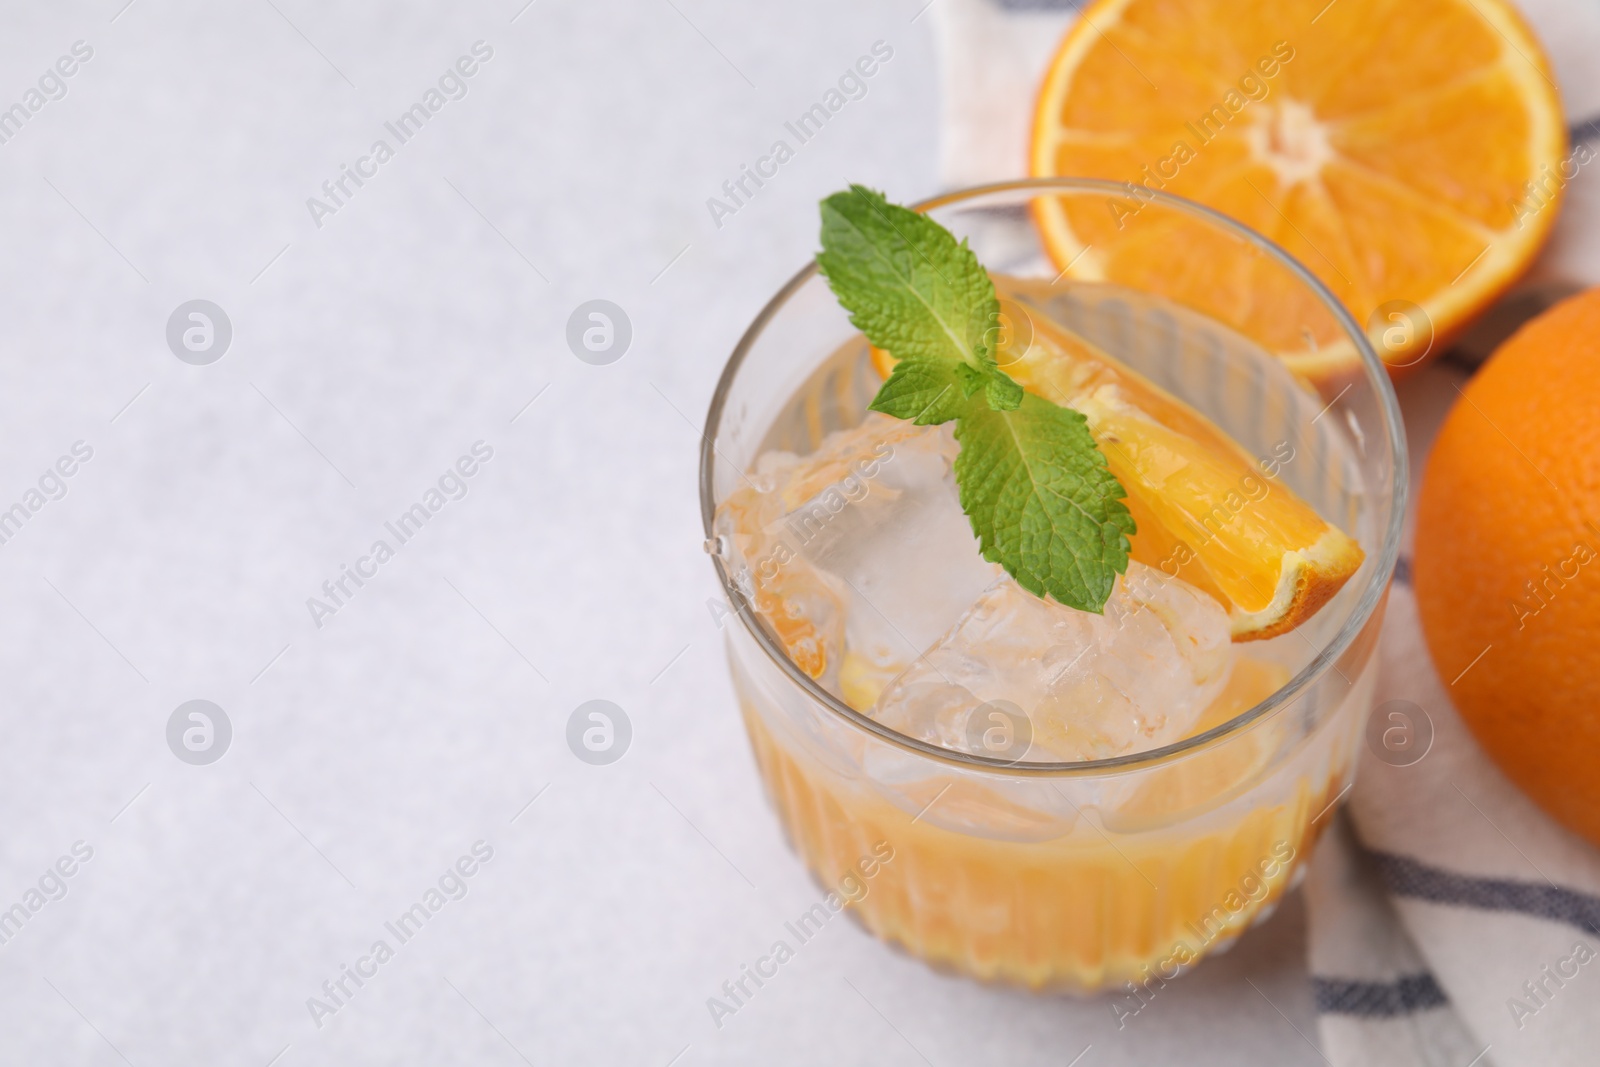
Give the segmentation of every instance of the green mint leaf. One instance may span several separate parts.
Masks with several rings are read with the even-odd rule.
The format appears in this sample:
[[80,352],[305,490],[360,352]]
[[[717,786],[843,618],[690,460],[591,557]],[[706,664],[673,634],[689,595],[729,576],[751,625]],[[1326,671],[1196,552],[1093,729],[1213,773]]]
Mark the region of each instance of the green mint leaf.
[[970,520],[984,557],[1003,566],[1024,589],[1074,608],[1099,613],[1126,567],[1135,525],[1124,501],[1126,494],[1096,446],[1083,415],[1027,392],[996,365],[992,346],[999,310],[994,284],[969,248],[930,218],[889,203],[881,194],[855,185],[822,201],[821,271],[855,326],[899,361],[871,404],[871,409],[924,426],[955,420],[960,450],[953,466],[962,507]]
[[955,374],[961,385],[962,394],[963,398],[970,397],[987,387],[988,376],[985,372],[966,363],[955,365]]
[[935,425],[955,419],[964,408],[965,393],[956,372],[965,368],[965,364],[953,365],[942,360],[909,359],[898,362],[870,405],[870,409],[921,425]]
[[991,373],[986,386],[986,400],[991,409],[1002,412],[1016,410],[1021,403],[1025,392],[1022,387],[1002,371],[996,369]]
[[990,327],[998,320],[999,306],[993,283],[971,250],[931,218],[888,202],[882,194],[854,184],[848,191],[834,194],[822,202],[820,269],[840,302],[871,343],[902,360],[923,359],[965,363],[979,368],[993,364]]
[[969,402],[954,431],[961,446],[954,465],[962,506],[979,538],[983,557],[1002,566],[1027,590],[1074,608],[1100,614],[1118,575],[1126,570],[1135,524],[1122,499],[1126,494],[1095,445],[1083,415],[1032,394],[1024,394],[1014,409],[997,411],[985,404]]

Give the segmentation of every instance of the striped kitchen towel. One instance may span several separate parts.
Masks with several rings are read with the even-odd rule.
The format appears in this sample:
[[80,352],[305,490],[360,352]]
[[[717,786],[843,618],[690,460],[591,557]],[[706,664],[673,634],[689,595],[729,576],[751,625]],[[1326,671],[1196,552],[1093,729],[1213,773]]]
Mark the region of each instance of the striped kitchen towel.
[[[1554,824],[1511,786],[1473,743],[1449,701],[1449,681],[1436,676],[1422,638],[1409,582],[1408,545],[1396,575],[1380,646],[1381,665],[1374,714],[1382,729],[1410,731],[1416,746],[1410,757],[1379,760],[1365,750],[1346,809],[1318,849],[1307,881],[1310,957],[1323,1057],[1336,1067],[1559,1067],[1600,1064],[1600,851]],[[935,0],[928,8],[940,54],[943,116],[940,161],[942,183],[953,188],[1024,176],[1035,93],[1054,48],[1079,11],[1077,0]],[[1571,183],[1554,239],[1528,278],[1441,360],[1402,389],[1414,472],[1423,471],[1428,445],[1461,380],[1525,316],[1575,288],[1600,284],[1600,182],[1584,169]],[[1568,109],[1574,140],[1600,146],[1600,6],[1575,0],[1523,0],[1522,9],[1547,46]]]
[[1472,740],[1449,701],[1449,681],[1437,677],[1423,641],[1405,567],[1391,592],[1379,653],[1381,662],[1374,715],[1381,727],[1414,732],[1412,754],[1391,764],[1364,750],[1345,815],[1315,856],[1307,886],[1310,923],[1310,960],[1324,1052],[1337,1067],[1467,1067],[1556,1067],[1600,1063],[1600,852],[1545,817],[1504,778]]

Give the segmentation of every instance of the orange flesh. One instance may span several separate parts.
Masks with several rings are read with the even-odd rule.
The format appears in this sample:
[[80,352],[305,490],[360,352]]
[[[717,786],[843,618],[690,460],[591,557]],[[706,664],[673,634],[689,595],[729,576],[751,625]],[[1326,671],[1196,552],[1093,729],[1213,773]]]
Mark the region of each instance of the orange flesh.
[[[1523,271],[1547,236],[1561,194],[1567,131],[1553,77],[1539,44],[1510,4],[1495,0],[1289,0],[1264,5],[1233,0],[1098,0],[1065,37],[1039,94],[1031,153],[1032,174],[1108,178],[1176,194],[1219,210],[1282,246],[1324,282],[1374,337],[1375,348],[1401,365],[1429,340],[1435,350]],[[1170,212],[1142,207],[1135,190],[1117,204],[1095,196],[1042,203],[1037,213],[1051,258],[1080,277],[1106,279],[1160,294],[1224,320],[1314,377],[1336,376],[1356,358],[1333,318],[1318,313],[1309,290],[1287,272],[1219,232]],[[1428,327],[1390,350],[1379,342],[1389,320],[1368,320],[1393,300],[1421,307]]]

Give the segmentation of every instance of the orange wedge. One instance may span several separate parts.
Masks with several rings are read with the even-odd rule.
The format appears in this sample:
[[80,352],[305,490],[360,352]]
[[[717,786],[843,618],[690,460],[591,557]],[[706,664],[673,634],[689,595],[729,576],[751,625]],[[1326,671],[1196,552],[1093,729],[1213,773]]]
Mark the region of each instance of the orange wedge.
[[1140,197],[1146,188],[1180,195],[1225,213],[1279,244],[1321,279],[1353,314],[1391,368],[1408,366],[1439,350],[1523,272],[1551,230],[1564,186],[1576,171],[1550,66],[1532,33],[1507,0],[1099,0],[1089,5],[1060,45],[1038,96],[1029,164],[1032,175],[1094,177],[1128,183],[1126,196],[1039,199],[1034,212],[1051,258],[1077,278],[1118,282],[1154,292],[1219,318],[1284,358],[1300,375],[1323,383],[1352,373],[1356,354],[1331,316],[1314,314],[1303,286],[1277,263],[1168,209],[1148,207]]
[[[1082,413],[1112,472],[1128,492],[1127,503],[1138,529],[1132,540],[1132,558],[1205,590],[1228,608],[1233,641],[1267,639],[1289,631],[1314,615],[1360,567],[1365,555],[1357,542],[1324,519],[1280,480],[1268,475],[1251,455],[1205,416],[1077,335],[1040,316],[1032,316],[1033,334],[1021,353],[1002,342],[996,359],[1009,375],[1031,392]],[[885,351],[873,349],[875,369],[887,376],[895,360]]]

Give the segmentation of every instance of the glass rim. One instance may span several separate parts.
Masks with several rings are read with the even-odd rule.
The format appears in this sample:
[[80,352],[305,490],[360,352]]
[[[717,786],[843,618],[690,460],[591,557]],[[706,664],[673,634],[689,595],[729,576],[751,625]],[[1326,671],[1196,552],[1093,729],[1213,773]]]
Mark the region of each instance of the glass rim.
[[[707,413],[700,449],[699,488],[706,545],[723,591],[740,622],[768,657],[809,697],[848,724],[903,750],[956,767],[1011,777],[1083,777],[1160,765],[1220,743],[1287,707],[1330,670],[1363,629],[1385,595],[1397,561],[1408,493],[1408,454],[1398,400],[1386,368],[1352,315],[1317,277],[1275,242],[1216,210],[1178,196],[1146,189],[1143,196],[1230,232],[1258,248],[1290,271],[1317,296],[1352,342],[1366,378],[1374,387],[1393,459],[1388,491],[1392,511],[1366,584],[1335,636],[1298,672],[1263,701],[1211,729],[1157,748],[1095,760],[1047,762],[1004,759],[951,750],[904,734],[850,707],[798,667],[734,582],[720,556],[708,547],[715,543],[715,465],[719,457],[715,444],[728,396],[748,353],[779,310],[819,271],[815,257],[789,280],[762,308],[738,340],[718,380]],[[1008,192],[1043,192],[1127,194],[1127,183],[1091,178],[1031,178],[984,184],[940,194],[909,205],[921,213]]]

